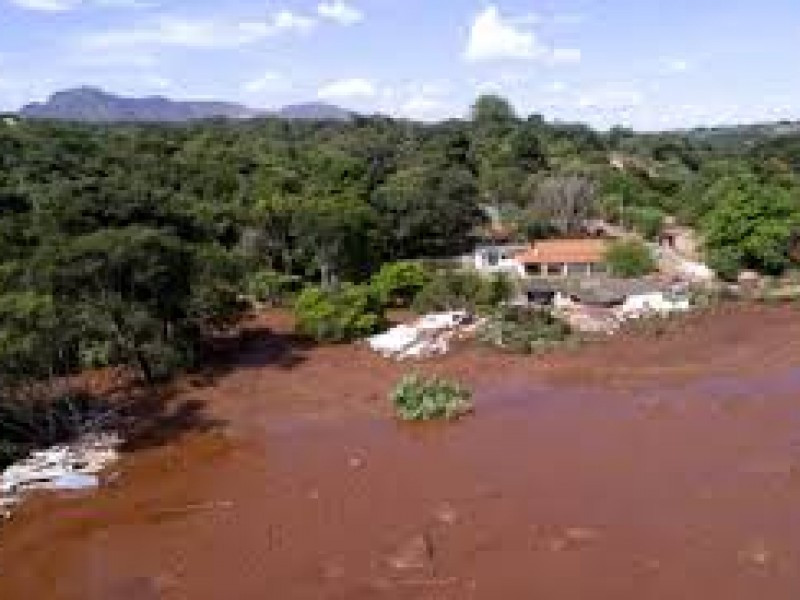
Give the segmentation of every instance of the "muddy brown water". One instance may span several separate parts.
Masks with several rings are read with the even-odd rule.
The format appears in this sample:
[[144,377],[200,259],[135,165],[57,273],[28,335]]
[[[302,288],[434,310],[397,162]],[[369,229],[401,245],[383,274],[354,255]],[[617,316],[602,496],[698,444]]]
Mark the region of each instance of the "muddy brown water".
[[800,596],[800,312],[794,308],[741,307],[687,320],[660,336],[623,336],[610,342],[542,358],[515,358],[468,348],[418,368],[463,378],[476,390],[477,414],[456,424],[413,426],[393,422],[383,397],[405,368],[382,360],[359,348],[309,348],[290,339],[285,316],[266,315],[255,323],[266,328],[238,356],[234,364],[207,381],[188,383],[174,400],[203,406],[213,427],[181,427],[126,456],[105,489],[87,496],[33,498],[0,534],[0,596],[3,600],[274,599],[657,599],[794,600]]

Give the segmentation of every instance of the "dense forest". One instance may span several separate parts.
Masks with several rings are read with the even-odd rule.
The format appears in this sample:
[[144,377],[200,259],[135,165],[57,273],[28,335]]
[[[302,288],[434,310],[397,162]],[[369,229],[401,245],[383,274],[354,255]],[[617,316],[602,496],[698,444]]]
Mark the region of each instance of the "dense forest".
[[130,363],[149,381],[196,360],[201,337],[237,317],[242,289],[251,275],[265,270],[324,285],[364,281],[386,263],[422,257],[434,258],[460,254],[498,227],[517,241],[575,231],[588,216],[620,221],[652,237],[667,215],[698,228],[705,238],[709,262],[726,278],[745,268],[778,274],[791,267],[800,224],[800,135],[751,135],[738,140],[735,131],[713,135],[704,132],[640,134],[619,127],[603,134],[582,125],[549,123],[537,115],[521,119],[501,97],[485,96],[476,102],[470,119],[429,125],[380,117],[359,117],[350,122],[297,122],[275,119],[203,122],[184,125],[84,125],[9,118],[0,121],[0,389],[9,396],[27,382],[45,380],[89,366]]

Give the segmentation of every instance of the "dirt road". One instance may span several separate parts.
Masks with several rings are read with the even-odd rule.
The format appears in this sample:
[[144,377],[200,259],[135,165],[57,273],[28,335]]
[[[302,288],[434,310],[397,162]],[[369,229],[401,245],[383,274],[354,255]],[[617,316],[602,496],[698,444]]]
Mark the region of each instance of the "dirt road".
[[287,317],[273,313],[257,320],[245,349],[211,376],[187,381],[171,401],[172,411],[122,462],[118,477],[100,492],[85,497],[33,499],[0,534],[0,597],[4,600],[276,599],[467,599],[640,600],[655,599],[796,600],[800,588],[800,309],[787,307],[733,307],[712,316],[694,316],[658,335],[622,335],[608,342],[538,358],[513,357],[467,348],[420,368],[454,376],[470,384],[476,392],[477,414],[454,425],[406,426],[394,422],[384,396],[405,369],[356,347],[312,348],[291,337]]

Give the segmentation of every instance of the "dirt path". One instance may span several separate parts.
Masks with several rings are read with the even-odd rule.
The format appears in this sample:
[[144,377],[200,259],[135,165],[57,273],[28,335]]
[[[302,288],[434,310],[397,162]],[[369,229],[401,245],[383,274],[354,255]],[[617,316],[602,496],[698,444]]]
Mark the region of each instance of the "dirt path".
[[197,378],[177,394],[169,435],[152,437],[122,462],[119,477],[101,492],[87,497],[34,499],[0,535],[0,596],[3,600],[298,599],[656,599],[795,600],[800,592],[800,316],[797,308],[738,307],[713,316],[696,316],[655,337],[622,336],[609,342],[541,358],[517,358],[467,348],[422,368],[459,377],[476,389],[477,415],[453,426],[402,426],[391,420],[385,392],[406,369],[353,347],[307,348],[291,337],[287,318],[278,314],[262,317],[236,363],[204,380]]

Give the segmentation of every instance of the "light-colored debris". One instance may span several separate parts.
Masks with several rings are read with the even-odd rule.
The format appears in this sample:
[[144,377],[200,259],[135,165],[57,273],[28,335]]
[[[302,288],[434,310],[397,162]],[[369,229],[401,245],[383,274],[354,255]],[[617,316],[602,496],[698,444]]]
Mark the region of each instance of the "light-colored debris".
[[476,322],[470,314],[465,311],[453,311],[451,312],[429,314],[410,324],[401,324],[383,333],[368,339],[367,342],[372,350],[387,358],[394,358],[398,360],[427,358],[448,353],[454,340],[473,335],[476,329]]
[[589,306],[562,297],[556,305],[555,314],[563,319],[574,329],[583,333],[602,334],[610,335],[616,333],[625,322],[635,320],[649,318],[663,318],[675,314],[688,312],[693,308],[687,295],[676,293],[653,292],[628,296],[624,303],[613,308]]
[[392,554],[387,559],[389,566],[398,571],[404,571],[430,569],[433,564],[433,547],[430,539],[427,534],[423,533],[414,536],[404,543]]
[[767,546],[763,540],[757,540],[738,553],[738,558],[741,565],[748,566],[752,566],[760,568],[766,567],[774,559],[773,552]]
[[62,491],[76,491],[95,488],[100,485],[99,474],[110,464],[118,460],[118,448],[121,443],[120,438],[113,434],[95,434],[85,436],[72,444],[60,445],[45,450],[32,452],[30,456],[10,466],[0,473],[0,513],[7,516],[13,506],[29,492],[37,490]]
[[456,510],[450,503],[443,503],[438,506],[434,512],[434,516],[439,523],[449,526],[456,524],[459,518]]
[[629,296],[624,304],[615,310],[616,317],[621,321],[651,316],[667,316],[674,313],[687,312],[692,308],[688,297],[677,295],[668,295],[660,292]]

